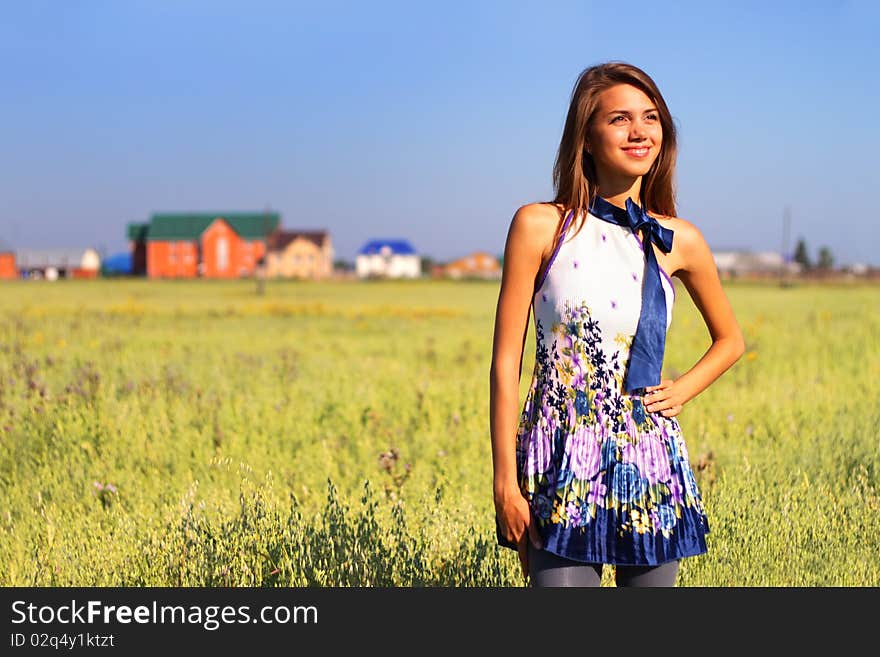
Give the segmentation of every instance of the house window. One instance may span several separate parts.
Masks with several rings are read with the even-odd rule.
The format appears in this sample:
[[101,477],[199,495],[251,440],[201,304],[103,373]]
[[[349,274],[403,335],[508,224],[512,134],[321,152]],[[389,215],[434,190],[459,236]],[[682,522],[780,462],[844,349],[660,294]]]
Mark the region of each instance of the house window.
[[229,247],[227,239],[224,237],[219,237],[216,244],[217,269],[222,271],[227,269],[229,265]]

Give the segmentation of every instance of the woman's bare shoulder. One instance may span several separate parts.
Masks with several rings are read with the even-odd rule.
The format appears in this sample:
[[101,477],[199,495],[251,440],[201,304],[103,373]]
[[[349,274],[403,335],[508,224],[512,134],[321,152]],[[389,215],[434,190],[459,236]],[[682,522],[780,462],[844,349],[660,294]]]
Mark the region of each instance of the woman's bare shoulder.
[[680,267],[686,270],[690,268],[692,262],[695,258],[705,260],[707,255],[711,253],[703,234],[695,224],[681,217],[673,217],[662,215],[655,215],[661,226],[671,229],[673,233],[673,251],[677,254]]
[[560,205],[547,202],[535,202],[520,206],[514,215],[512,222],[512,229],[526,237],[531,243],[543,246],[542,251],[549,251],[548,245],[552,246],[553,240],[559,227],[563,210]]
[[657,219],[661,226],[671,229],[674,233],[674,240],[681,236],[681,241],[690,241],[701,236],[699,229],[691,222],[683,218],[651,213]]
[[526,221],[538,223],[543,223],[549,221],[555,224],[561,216],[562,210],[561,205],[547,202],[534,202],[520,206],[514,215],[524,217]]

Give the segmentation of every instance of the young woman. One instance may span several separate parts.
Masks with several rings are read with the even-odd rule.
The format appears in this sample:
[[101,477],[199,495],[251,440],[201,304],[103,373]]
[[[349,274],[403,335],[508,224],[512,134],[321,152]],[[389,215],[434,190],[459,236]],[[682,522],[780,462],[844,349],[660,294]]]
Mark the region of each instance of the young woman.
[[[508,231],[496,319],[491,372],[490,411],[497,541],[517,551],[524,575],[532,586],[599,586],[602,564],[614,564],[618,586],[674,586],[680,559],[704,553],[709,526],[676,414],[742,356],[744,341],[707,244],[694,224],[677,217],[673,183],[676,154],[676,132],[669,110],[654,81],[638,67],[614,61],[583,70],[575,86],[553,172],[556,195],[552,202],[527,204],[517,209]],[[675,380],[660,377],[663,355],[675,297],[671,276],[679,277],[702,315],[713,344],[692,368]],[[535,367],[529,391],[516,425],[523,350],[530,307],[534,312],[537,345]]]

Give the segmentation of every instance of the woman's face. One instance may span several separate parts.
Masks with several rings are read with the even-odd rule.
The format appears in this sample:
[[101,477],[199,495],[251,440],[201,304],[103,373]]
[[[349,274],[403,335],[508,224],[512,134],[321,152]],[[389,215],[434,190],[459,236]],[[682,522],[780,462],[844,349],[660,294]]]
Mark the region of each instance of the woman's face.
[[659,155],[662,141],[662,130],[659,113],[649,97],[638,88],[628,84],[619,84],[605,90],[599,97],[599,107],[589,127],[587,148],[596,164],[600,187],[604,185],[612,186],[619,182],[627,186],[627,179],[645,175]]

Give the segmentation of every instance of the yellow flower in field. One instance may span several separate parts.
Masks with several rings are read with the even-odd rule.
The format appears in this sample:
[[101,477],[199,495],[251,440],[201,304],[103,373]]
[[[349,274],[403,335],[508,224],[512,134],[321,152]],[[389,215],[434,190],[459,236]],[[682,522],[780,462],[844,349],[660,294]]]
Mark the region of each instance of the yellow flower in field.
[[93,449],[90,443],[86,441],[85,441],[81,443],[81,447],[84,451],[89,452]]
[[57,347],[62,349],[66,347],[66,341],[64,338],[60,338],[57,342]]
[[757,352],[753,351],[748,351],[746,354],[746,358],[748,361],[752,361],[756,359],[757,357]]
[[44,336],[42,332],[38,331],[35,335],[34,333],[33,340],[35,345],[42,345],[44,341]]

